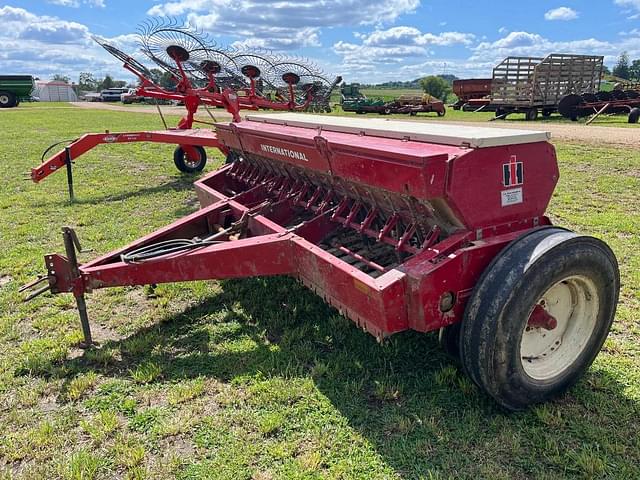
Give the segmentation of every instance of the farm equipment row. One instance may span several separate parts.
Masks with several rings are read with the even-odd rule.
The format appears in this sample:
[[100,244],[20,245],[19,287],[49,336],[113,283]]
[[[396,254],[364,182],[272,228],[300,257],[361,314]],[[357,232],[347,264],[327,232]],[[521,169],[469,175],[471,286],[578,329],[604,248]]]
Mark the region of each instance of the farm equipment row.
[[506,58],[495,67],[491,79],[473,79],[454,82],[454,92],[460,96],[460,101],[453,108],[461,108],[466,111],[494,111],[496,118],[503,119],[514,113],[524,113],[527,120],[532,121],[537,119],[541,113],[545,118],[557,111],[561,100],[568,95],[582,94],[595,95],[600,89],[604,57],[600,56],[559,54],[553,53],[543,57],[525,57],[511,56]]
[[357,84],[343,85],[341,89],[341,106],[343,111],[348,112],[354,112],[358,114],[377,113],[382,115],[397,114],[407,114],[414,116],[420,113],[428,113],[435,112],[440,118],[446,114],[446,109],[444,103],[428,94],[420,95],[402,95],[391,101],[387,101],[377,98],[369,98],[361,93]]
[[581,95],[575,94],[567,95],[560,100],[558,107],[558,112],[564,117],[576,121],[582,117],[594,116],[589,120],[592,121],[598,116],[602,114],[628,114],[628,119],[629,123],[638,123],[640,116],[640,88],[635,89],[631,86],[627,89],[623,86],[610,92],[586,93]]
[[576,381],[600,351],[614,317],[619,287],[618,267],[614,255],[604,242],[552,226],[545,213],[559,176],[555,152],[546,133],[287,113],[249,116],[243,121],[217,124],[216,140],[232,161],[195,183],[201,209],[128,245],[80,266],[77,259],[78,240],[72,229],[64,228],[65,255],[45,255],[47,275],[24,287],[23,292],[35,288],[30,298],[48,291],[75,295],[87,347],[93,345],[85,295],[101,288],[199,280],[279,275],[294,276],[380,341],[403,330],[440,331],[441,342],[450,353],[458,357],[470,379],[506,409],[517,410],[554,397]]

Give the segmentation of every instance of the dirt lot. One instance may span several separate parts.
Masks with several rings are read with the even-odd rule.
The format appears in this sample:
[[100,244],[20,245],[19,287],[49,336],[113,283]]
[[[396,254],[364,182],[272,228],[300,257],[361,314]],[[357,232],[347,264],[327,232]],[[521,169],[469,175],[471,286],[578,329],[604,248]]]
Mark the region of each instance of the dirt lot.
[[596,126],[588,126],[577,124],[555,124],[547,123],[543,125],[533,123],[524,125],[522,121],[517,124],[506,122],[495,121],[497,122],[464,122],[472,125],[499,128],[521,129],[534,130],[542,130],[551,132],[552,139],[575,142],[595,144],[608,144],[621,145],[631,147],[640,147],[640,128],[628,128]]
[[[487,127],[535,130],[543,130],[551,132],[553,139],[575,142],[594,144],[620,145],[634,147],[640,147],[640,128],[627,128],[607,126],[586,126],[581,124],[531,123],[502,121],[490,122],[482,122],[464,121],[465,124]],[[71,105],[83,108],[157,114],[156,107],[147,105],[133,106],[125,106],[118,104],[76,102]],[[176,106],[162,106],[162,113],[180,115],[184,114],[184,107]],[[211,111],[217,120],[229,120],[231,115],[220,109],[215,109]],[[454,119],[450,120],[444,119],[423,118],[419,121],[447,121],[460,122]],[[199,118],[210,118],[204,110],[198,113]]]

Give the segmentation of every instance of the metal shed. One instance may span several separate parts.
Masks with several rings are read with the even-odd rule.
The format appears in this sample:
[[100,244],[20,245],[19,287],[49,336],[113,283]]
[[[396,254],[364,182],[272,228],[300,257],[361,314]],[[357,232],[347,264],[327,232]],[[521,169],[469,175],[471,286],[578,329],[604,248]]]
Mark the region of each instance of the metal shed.
[[42,81],[37,81],[34,96],[38,97],[40,101],[47,102],[73,102],[78,101],[77,95],[70,84],[59,81],[50,81],[46,82]]

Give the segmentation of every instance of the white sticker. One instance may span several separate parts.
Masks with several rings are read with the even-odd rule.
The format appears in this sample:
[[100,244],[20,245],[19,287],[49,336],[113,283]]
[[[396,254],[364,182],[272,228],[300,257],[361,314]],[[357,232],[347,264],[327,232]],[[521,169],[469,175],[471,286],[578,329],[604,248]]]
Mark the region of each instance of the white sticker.
[[522,187],[501,191],[501,201],[502,207],[523,203],[523,191]]

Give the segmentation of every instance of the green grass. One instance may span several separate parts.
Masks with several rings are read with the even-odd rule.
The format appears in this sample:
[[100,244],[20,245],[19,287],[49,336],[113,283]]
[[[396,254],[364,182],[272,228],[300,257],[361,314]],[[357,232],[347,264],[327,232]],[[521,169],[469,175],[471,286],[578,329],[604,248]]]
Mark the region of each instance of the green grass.
[[[38,186],[22,179],[20,175],[39,162],[40,153],[48,144],[89,131],[159,129],[160,120],[148,114],[47,108],[42,104],[0,113],[4,143],[0,173],[4,181],[0,209],[0,479],[98,479],[105,478],[254,479],[309,478],[371,479],[510,478],[640,478],[640,150],[557,144],[562,176],[549,211],[555,223],[605,239],[614,249],[621,263],[623,289],[616,323],[601,355],[579,384],[556,401],[518,414],[506,414],[480,393],[438,347],[435,334],[402,333],[382,346],[293,280],[283,278],[167,285],[150,288],[123,288],[93,292],[88,298],[88,307],[100,348],[84,352],[73,347],[81,337],[73,300],[67,295],[41,297],[24,305],[17,288],[44,270],[43,254],[62,251],[60,226],[75,226],[84,247],[95,250],[81,254],[81,262],[122,245],[198,208],[190,177],[180,176],[173,166],[171,146],[137,144],[103,146],[78,159],[75,171],[77,204],[68,204],[64,173],[53,175]],[[210,149],[213,169],[222,158]]]

